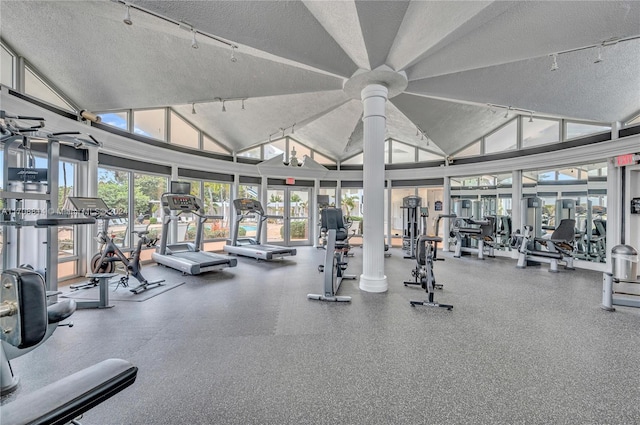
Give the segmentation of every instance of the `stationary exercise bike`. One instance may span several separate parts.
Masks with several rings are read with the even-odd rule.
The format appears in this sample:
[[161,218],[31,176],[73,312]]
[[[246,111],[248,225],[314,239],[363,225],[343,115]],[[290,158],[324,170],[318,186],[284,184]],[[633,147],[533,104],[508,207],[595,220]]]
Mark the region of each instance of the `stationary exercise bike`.
[[416,268],[411,272],[415,280],[413,282],[405,280],[404,285],[419,285],[425,290],[428,295],[428,299],[424,301],[417,301],[411,300],[409,304],[413,307],[420,305],[434,307],[441,307],[449,310],[453,310],[453,305],[434,302],[434,295],[435,289],[443,289],[443,284],[437,284],[433,270],[434,261],[444,261],[444,259],[437,258],[437,244],[443,240],[441,237],[437,236],[439,229],[439,223],[442,218],[456,218],[456,214],[448,215],[444,215],[440,214],[436,222],[436,236],[429,236],[423,235],[419,237],[416,243],[417,252],[416,255]]
[[[103,229],[98,234],[96,238],[101,247],[101,251],[93,256],[91,263],[92,274],[114,273],[116,268],[116,262],[121,262],[126,270],[126,274],[121,277],[116,288],[120,286],[127,287],[130,275],[139,281],[139,285],[129,291],[138,294],[152,287],[160,286],[164,280],[149,281],[141,274],[140,255],[143,246],[152,246],[156,241],[148,238],[148,230],[131,232],[138,235],[138,242],[130,257],[126,256],[110,236],[108,229],[110,219],[114,217],[112,212],[101,198],[69,197],[69,201],[77,211],[81,211],[85,214],[103,221]],[[99,279],[92,278],[88,283],[70,286],[73,289],[79,289],[98,285]]]

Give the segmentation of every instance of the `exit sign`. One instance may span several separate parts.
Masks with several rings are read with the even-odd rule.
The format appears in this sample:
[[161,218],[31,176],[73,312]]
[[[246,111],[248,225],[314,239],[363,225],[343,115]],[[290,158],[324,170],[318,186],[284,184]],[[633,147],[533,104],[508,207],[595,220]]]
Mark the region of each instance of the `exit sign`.
[[628,154],[624,154],[626,155],[620,155],[615,158],[616,160],[616,166],[621,167],[623,166],[635,164],[638,159],[640,159],[640,155]]
[[288,185],[294,185],[295,183],[295,178],[286,178],[285,184],[286,183]]

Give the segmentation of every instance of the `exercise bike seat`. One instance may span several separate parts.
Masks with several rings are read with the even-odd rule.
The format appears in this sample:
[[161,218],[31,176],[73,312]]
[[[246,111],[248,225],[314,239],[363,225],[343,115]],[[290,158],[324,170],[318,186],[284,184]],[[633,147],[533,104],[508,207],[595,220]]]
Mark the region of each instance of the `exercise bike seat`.
[[130,233],[134,233],[140,235],[138,236],[142,236],[147,234],[150,232],[147,230],[134,230]]
[[64,320],[72,315],[75,311],[77,307],[76,301],[72,299],[67,299],[58,302],[47,307],[48,324],[58,323]]
[[423,235],[419,237],[418,242],[419,242],[422,240],[429,242],[438,242],[436,243],[442,242],[443,239],[441,237],[437,236],[429,236]]

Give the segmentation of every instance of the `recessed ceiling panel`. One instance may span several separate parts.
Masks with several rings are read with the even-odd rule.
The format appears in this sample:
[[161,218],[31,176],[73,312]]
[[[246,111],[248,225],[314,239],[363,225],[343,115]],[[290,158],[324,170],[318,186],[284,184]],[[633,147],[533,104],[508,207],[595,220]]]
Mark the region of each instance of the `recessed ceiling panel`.
[[357,9],[365,42],[370,64],[370,71],[386,63],[386,61],[399,29],[401,25],[410,2],[404,0],[394,1],[370,1],[360,0],[355,2]]
[[260,50],[345,77],[349,76],[358,68],[355,64],[301,1],[166,1],[134,0],[132,3],[173,19],[186,21],[199,30]]
[[491,113],[488,107],[479,106],[453,102],[408,94],[401,94],[392,99],[393,104],[414,123],[416,123],[446,155],[450,155],[481,137],[486,133],[506,122],[502,115]]

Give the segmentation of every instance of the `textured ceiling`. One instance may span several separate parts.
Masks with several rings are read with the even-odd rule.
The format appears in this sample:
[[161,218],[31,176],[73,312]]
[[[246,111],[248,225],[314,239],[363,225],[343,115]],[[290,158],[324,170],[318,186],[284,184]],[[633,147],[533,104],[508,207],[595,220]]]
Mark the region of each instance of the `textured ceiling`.
[[[0,1],[1,38],[79,106],[93,111],[170,106],[230,149],[237,151],[266,141],[270,135],[295,123],[295,139],[333,158],[347,158],[362,149],[361,103],[342,92],[343,83],[359,69],[373,69],[383,64],[408,75],[408,89],[388,102],[387,136],[440,154],[451,155],[504,122],[501,114],[488,114],[487,102],[536,111],[536,114],[607,122],[625,120],[640,110],[640,39],[605,46],[602,50],[603,63],[594,64],[597,51],[592,48],[559,55],[557,71],[551,72],[549,54],[599,44],[604,41],[640,35],[640,2],[634,1],[312,1],[131,1],[134,5],[175,21],[187,22],[200,32],[223,38],[239,45],[232,63],[230,47],[198,34],[199,49],[191,49],[191,33],[173,23],[132,8],[133,26],[123,24],[125,5],[110,1]],[[217,98],[247,98],[244,111],[238,102],[228,102],[224,114]],[[430,139],[429,145],[415,133],[418,126]],[[191,104],[195,102],[197,114],[191,114]]]

